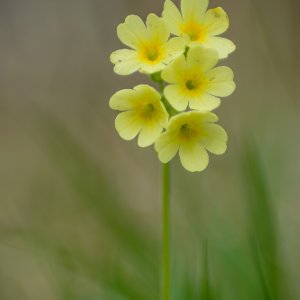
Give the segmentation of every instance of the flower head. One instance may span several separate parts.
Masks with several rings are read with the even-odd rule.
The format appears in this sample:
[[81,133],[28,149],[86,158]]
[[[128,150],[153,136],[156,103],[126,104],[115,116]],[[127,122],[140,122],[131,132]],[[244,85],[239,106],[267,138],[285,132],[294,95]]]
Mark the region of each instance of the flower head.
[[150,74],[160,71],[171,61],[179,55],[184,52],[184,42],[179,38],[171,38],[169,41],[170,33],[163,19],[153,14],[149,14],[146,21],[146,27],[141,18],[135,15],[130,15],[126,18],[124,23],[120,24],[117,29],[117,33],[120,40],[126,45],[133,49],[123,49],[115,51],[111,55],[111,61],[115,66],[114,71],[120,75],[128,75],[138,71]]
[[198,46],[189,49],[186,59],[184,55],[182,55],[170,64],[163,70],[161,75],[164,80],[171,84],[166,87],[164,92],[167,99],[174,108],[179,111],[185,110],[189,104],[189,108],[201,111],[211,111],[220,105],[220,99],[217,97],[223,97],[228,96],[235,90],[235,84],[233,81],[233,71],[228,67],[222,66],[214,68],[218,61],[218,55],[214,50],[208,49]]
[[181,13],[172,1],[166,0],[163,13],[163,17],[167,24],[171,32],[175,35],[183,37],[187,46],[201,45],[210,48],[214,49],[218,52],[220,59],[229,56],[227,55],[235,50],[235,46],[229,39],[218,37],[216,36],[223,33],[229,28],[229,20],[225,11],[220,7],[207,10],[208,4],[208,0],[181,0]]
[[154,143],[163,130],[163,128],[167,126],[169,116],[165,108],[160,100],[161,96],[155,89],[147,85],[138,85],[133,90],[131,89],[120,90],[112,96],[109,103],[111,108],[122,112],[117,117],[115,121],[115,127],[121,137],[126,140],[133,140],[139,133],[138,142],[139,147],[146,147]]
[[212,124],[219,120],[216,115],[210,112],[204,113],[194,111],[192,112],[186,112],[172,117],[166,131],[162,134],[160,136],[155,143],[155,148],[158,153],[158,156],[161,162],[166,163],[170,161],[176,154],[179,150],[180,161],[185,169],[192,172],[204,170],[207,166],[209,161],[207,150],[212,153],[217,154],[223,154],[226,149],[227,135],[224,129],[218,125]]

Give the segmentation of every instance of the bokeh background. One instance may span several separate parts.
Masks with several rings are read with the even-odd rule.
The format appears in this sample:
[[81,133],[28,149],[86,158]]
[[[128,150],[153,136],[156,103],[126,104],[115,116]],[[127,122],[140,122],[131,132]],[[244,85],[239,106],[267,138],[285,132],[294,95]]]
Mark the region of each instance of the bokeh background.
[[[0,0],[0,299],[61,300],[97,299],[110,300],[159,300],[160,246],[160,166],[154,148],[140,149],[134,142],[126,142],[120,139],[114,129],[115,113],[108,108],[109,97],[119,89],[130,88],[139,83],[151,83],[147,77],[137,74],[127,77],[115,76],[108,54],[122,46],[116,35],[116,27],[129,14],[137,14],[144,18],[151,12],[161,14],[163,1],[137,0]],[[177,160],[172,161],[172,300],[214,299],[231,300],[300,299],[300,190],[299,186],[300,172],[300,100],[299,86],[300,66],[300,5],[298,0],[266,0],[216,1],[210,2],[210,7],[222,6],[230,16],[231,26],[225,36],[236,42],[237,50],[224,63],[234,69],[237,89],[217,110],[222,125],[229,134],[228,152],[221,157],[211,156],[210,165],[204,173],[196,174],[187,173]]]

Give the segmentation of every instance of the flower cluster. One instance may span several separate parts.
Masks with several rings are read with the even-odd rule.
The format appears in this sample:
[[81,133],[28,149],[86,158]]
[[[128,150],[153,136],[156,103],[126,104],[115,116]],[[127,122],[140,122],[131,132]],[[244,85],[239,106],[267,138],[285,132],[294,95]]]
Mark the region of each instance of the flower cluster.
[[217,36],[226,31],[229,25],[229,20],[225,11],[220,7],[208,10],[208,0],[181,0],[181,11],[171,0],[166,0],[161,18],[154,14],[149,14],[145,23],[137,15],[129,15],[117,29],[118,38],[129,48],[115,51],[111,55],[111,61],[114,65],[114,71],[120,75],[128,75],[137,71],[149,75],[154,82],[158,83],[160,88],[159,92],[151,86],[143,84],[133,88],[119,91],[112,96],[109,103],[111,108],[120,112],[115,121],[115,127],[121,137],[126,140],[131,140],[138,136],[138,144],[141,148],[154,145],[161,163],[167,163],[178,153],[182,164],[185,169],[192,172],[205,170],[209,160],[207,151],[216,154],[222,154],[226,151],[227,135],[224,129],[216,124],[218,117],[211,111],[217,108],[221,102],[220,97],[226,97],[233,93],[235,87],[232,70],[225,66],[216,66],[219,61],[235,50],[235,46],[230,40]]

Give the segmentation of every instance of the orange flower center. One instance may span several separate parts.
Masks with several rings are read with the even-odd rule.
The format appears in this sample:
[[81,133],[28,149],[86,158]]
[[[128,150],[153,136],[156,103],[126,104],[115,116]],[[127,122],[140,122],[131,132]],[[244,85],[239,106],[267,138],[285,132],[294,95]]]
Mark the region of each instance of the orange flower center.
[[142,50],[141,53],[142,58],[148,62],[149,63],[156,63],[161,57],[161,48],[159,45],[153,44],[152,44],[145,45]]
[[198,23],[194,22],[189,22],[191,23],[184,24],[182,28],[182,32],[186,34],[190,37],[191,41],[196,41],[203,42],[205,38],[205,35],[203,29]]

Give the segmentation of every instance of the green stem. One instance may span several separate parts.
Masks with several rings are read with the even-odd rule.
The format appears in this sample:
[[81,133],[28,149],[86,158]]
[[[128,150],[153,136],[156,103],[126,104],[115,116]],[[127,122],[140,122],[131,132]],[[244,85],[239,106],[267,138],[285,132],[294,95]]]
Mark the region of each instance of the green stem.
[[162,80],[158,82],[160,89],[161,92],[163,93],[164,88],[163,81]]
[[162,228],[162,285],[162,300],[170,300],[170,165],[168,162],[167,164],[163,164],[162,169]]

